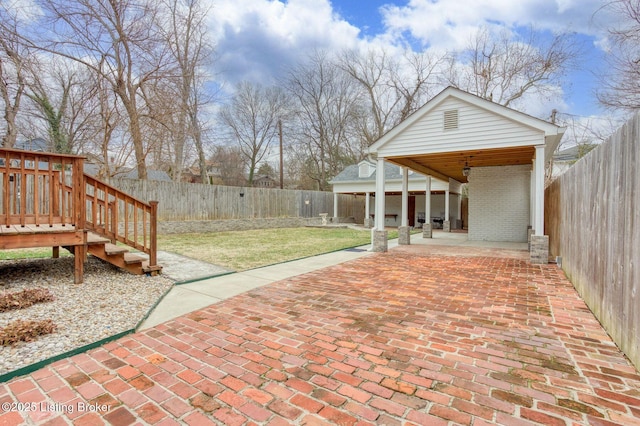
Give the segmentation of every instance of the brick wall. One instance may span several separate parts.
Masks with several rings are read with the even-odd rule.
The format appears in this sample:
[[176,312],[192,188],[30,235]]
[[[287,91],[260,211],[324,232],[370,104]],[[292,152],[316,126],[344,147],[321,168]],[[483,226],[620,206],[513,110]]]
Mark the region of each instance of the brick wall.
[[480,241],[527,242],[527,229],[530,223],[530,191],[531,165],[519,166],[483,167],[472,168],[469,178],[469,230],[468,236],[469,240]]

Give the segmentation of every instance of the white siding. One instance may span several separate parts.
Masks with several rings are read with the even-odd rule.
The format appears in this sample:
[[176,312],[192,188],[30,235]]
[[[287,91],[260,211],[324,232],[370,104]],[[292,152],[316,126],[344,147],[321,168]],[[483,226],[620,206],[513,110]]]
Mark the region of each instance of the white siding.
[[[385,157],[403,156],[407,155],[483,149],[501,148],[517,146],[533,146],[544,142],[544,133],[468,103],[456,98],[450,97],[429,111],[378,150],[378,155]],[[458,109],[459,113],[459,129],[444,131],[444,110]]]
[[527,242],[527,229],[530,223],[530,188],[531,166],[504,166],[502,167],[494,167],[472,168],[469,178],[469,223],[468,240],[473,241],[488,241]]

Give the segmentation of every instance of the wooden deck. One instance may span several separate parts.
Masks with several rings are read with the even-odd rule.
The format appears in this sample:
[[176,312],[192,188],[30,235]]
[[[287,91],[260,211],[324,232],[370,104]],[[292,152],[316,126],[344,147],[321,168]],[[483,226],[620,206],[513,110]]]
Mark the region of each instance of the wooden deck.
[[[76,283],[82,283],[85,257],[89,253],[136,274],[156,274],[162,269],[157,263],[157,201],[143,202],[83,172],[83,157],[0,148],[0,250],[41,247],[52,247],[54,258],[58,255],[60,247],[64,247],[76,256],[74,278]],[[128,249],[115,246],[116,241],[147,254],[150,260],[128,253]]]

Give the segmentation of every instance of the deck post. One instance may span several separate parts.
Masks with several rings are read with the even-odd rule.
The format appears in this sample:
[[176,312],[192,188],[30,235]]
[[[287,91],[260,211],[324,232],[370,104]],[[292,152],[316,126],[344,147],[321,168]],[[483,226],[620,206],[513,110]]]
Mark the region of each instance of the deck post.
[[157,211],[158,201],[150,201],[149,203],[151,207],[150,216],[150,249],[149,258],[150,256],[149,266],[157,266]]
[[[86,247],[83,243],[83,245],[78,245],[74,246],[74,284],[82,284],[83,282],[84,265],[86,253]],[[86,243],[86,232],[84,237]]]

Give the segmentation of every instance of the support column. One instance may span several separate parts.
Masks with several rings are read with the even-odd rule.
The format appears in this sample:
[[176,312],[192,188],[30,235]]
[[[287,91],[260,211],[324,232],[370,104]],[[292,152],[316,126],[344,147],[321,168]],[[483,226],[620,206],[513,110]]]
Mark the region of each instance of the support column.
[[532,169],[530,175],[530,216],[529,225],[527,231],[527,238],[529,252],[531,249],[531,238],[533,234],[534,230],[535,216],[535,192],[536,194],[535,185],[535,158],[532,162]]
[[544,264],[548,263],[549,245],[549,241],[548,236],[544,235],[544,177],[545,149],[544,145],[535,146],[535,154],[536,154],[534,166],[535,188],[535,195],[534,199],[535,205],[534,211],[535,211],[533,228],[534,228],[533,234],[531,238],[530,251],[530,262],[536,264]]
[[334,205],[333,218],[332,222],[334,223],[338,223],[339,222],[338,217],[338,193],[334,193]]
[[401,225],[398,229],[398,239],[399,237],[398,245],[410,245],[410,230],[408,224],[408,167],[402,167],[402,202],[401,221]]
[[366,192],[365,197],[365,214],[363,226],[366,228],[371,228],[372,226],[372,222],[370,214],[370,199],[371,195],[370,192]]
[[461,209],[462,205],[462,190],[459,191],[461,192],[457,194],[457,220],[456,229],[462,229],[462,213]]
[[423,238],[432,238],[431,213],[431,176],[426,176],[425,201],[425,222],[423,226]]
[[372,230],[372,251],[377,252],[385,252],[388,250],[387,239],[387,232],[385,229],[385,163],[383,157],[378,157],[376,169],[376,197],[375,204],[375,226]]
[[450,190],[446,188],[445,193],[445,216],[443,219],[443,231],[446,232],[450,232],[451,228],[450,219]]
[[534,227],[535,221],[535,195],[536,191],[535,186],[535,160],[533,160],[530,180],[530,217],[529,224],[531,229],[535,228]]

